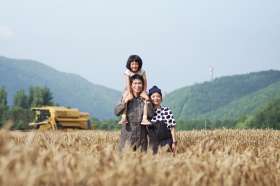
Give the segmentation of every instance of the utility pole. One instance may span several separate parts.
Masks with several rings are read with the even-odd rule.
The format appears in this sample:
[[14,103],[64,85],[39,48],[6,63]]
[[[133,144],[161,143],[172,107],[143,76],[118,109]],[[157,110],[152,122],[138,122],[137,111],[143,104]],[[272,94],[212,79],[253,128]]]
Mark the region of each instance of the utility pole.
[[214,67],[212,66],[209,67],[210,76],[210,80],[213,81],[214,79]]

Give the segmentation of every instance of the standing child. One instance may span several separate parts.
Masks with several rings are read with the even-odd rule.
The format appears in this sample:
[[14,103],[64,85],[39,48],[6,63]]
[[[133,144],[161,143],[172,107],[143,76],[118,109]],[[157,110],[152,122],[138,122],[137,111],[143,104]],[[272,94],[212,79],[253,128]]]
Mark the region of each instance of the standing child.
[[[137,55],[130,55],[127,61],[126,68],[127,68],[125,72],[124,71],[125,87],[122,97],[122,102],[127,96],[132,97],[133,97],[131,89],[129,88],[130,86],[130,77],[131,77],[136,74],[140,75],[143,77],[144,81],[144,87],[143,91],[140,96],[145,100],[145,104],[144,109],[143,116],[141,124],[144,125],[149,125],[151,124],[147,117],[147,101],[149,101],[149,97],[147,94],[147,80],[146,73],[142,68],[142,59]],[[119,122],[119,124],[124,124],[128,123],[126,115],[126,110],[125,110],[121,117],[121,119]]]

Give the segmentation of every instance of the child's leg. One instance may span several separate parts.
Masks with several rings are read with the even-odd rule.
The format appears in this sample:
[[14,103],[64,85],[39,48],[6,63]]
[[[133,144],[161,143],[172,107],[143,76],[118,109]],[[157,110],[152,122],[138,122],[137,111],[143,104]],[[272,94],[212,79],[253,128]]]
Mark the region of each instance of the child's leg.
[[144,104],[143,116],[141,124],[144,125],[149,125],[152,123],[148,120],[147,111],[148,113],[147,108],[148,108],[147,105],[147,99],[146,101],[145,99]]
[[[117,123],[120,124],[127,124],[128,123],[127,118],[127,106],[126,104],[125,109],[122,115],[121,116],[121,120]],[[123,98],[124,99],[128,96],[129,92],[127,91],[126,90],[123,94],[122,99],[123,102]]]
[[127,113],[126,115],[127,111],[127,106],[126,104],[125,109],[122,115],[121,116],[121,120],[117,123],[120,124],[127,124],[128,123],[127,118]]

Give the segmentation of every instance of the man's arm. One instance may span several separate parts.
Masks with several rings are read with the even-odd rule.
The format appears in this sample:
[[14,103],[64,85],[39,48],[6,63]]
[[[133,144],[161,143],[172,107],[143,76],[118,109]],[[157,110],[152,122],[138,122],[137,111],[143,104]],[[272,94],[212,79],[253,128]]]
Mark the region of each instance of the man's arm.
[[123,102],[122,102],[116,106],[114,110],[115,114],[115,115],[119,116],[124,112],[126,104]]
[[116,106],[114,111],[117,116],[119,116],[124,112],[128,102],[133,99],[133,96],[130,94],[128,95],[127,96],[121,103]]

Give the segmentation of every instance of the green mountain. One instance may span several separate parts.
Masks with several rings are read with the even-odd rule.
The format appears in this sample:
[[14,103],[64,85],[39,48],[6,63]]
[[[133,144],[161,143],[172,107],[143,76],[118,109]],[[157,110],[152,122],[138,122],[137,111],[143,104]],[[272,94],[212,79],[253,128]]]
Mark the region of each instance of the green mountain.
[[267,104],[274,100],[276,100],[280,98],[280,81],[277,82],[272,84],[265,88],[245,96],[233,101],[225,106],[218,109],[212,112],[210,112],[204,115],[202,115],[199,117],[215,120],[236,119],[237,119],[245,114],[248,115],[254,114],[258,111],[262,109],[267,106]]
[[113,118],[113,108],[120,98],[121,94],[117,91],[106,87],[94,84],[77,75],[68,73],[60,72],[50,67],[38,62],[30,60],[22,60],[12,59],[4,57],[0,57],[0,86],[4,86],[8,93],[8,100],[9,104],[12,104],[13,97],[18,89],[25,89],[27,92],[30,86],[47,86],[51,91],[53,93],[54,101],[61,105],[79,108],[81,111],[90,112],[92,116],[102,119]]
[[[206,82],[185,87],[174,91],[167,95],[164,104],[171,107],[177,119],[182,120],[200,119],[221,120],[231,119],[230,120],[238,119],[243,116],[255,113],[269,102],[274,99],[280,98],[280,71],[272,70],[239,75],[228,76],[219,78],[212,81]],[[121,94],[117,91],[106,87],[94,84],[77,75],[58,71],[41,63],[30,60],[22,60],[12,59],[4,57],[0,57],[0,86],[4,86],[8,93],[8,103],[12,104],[13,97],[18,89],[24,89],[28,92],[29,86],[47,86],[52,92],[54,97],[54,101],[61,105],[75,107],[83,111],[89,112],[95,117],[102,119],[106,119],[114,117],[113,108],[120,98]]]
[[243,116],[255,113],[260,108],[265,105],[273,99],[280,97],[279,93],[280,89],[280,71],[271,70],[267,71],[256,72],[242,75],[237,75],[218,78],[212,81],[181,88],[167,95],[165,102],[165,104],[171,107],[176,117],[181,120],[202,119],[218,120],[233,119],[238,119]]
[[264,107],[258,111],[253,115],[252,115],[249,117],[244,117],[237,125],[237,127],[242,128],[255,128],[266,129],[264,128],[280,129],[280,99],[275,99]]

